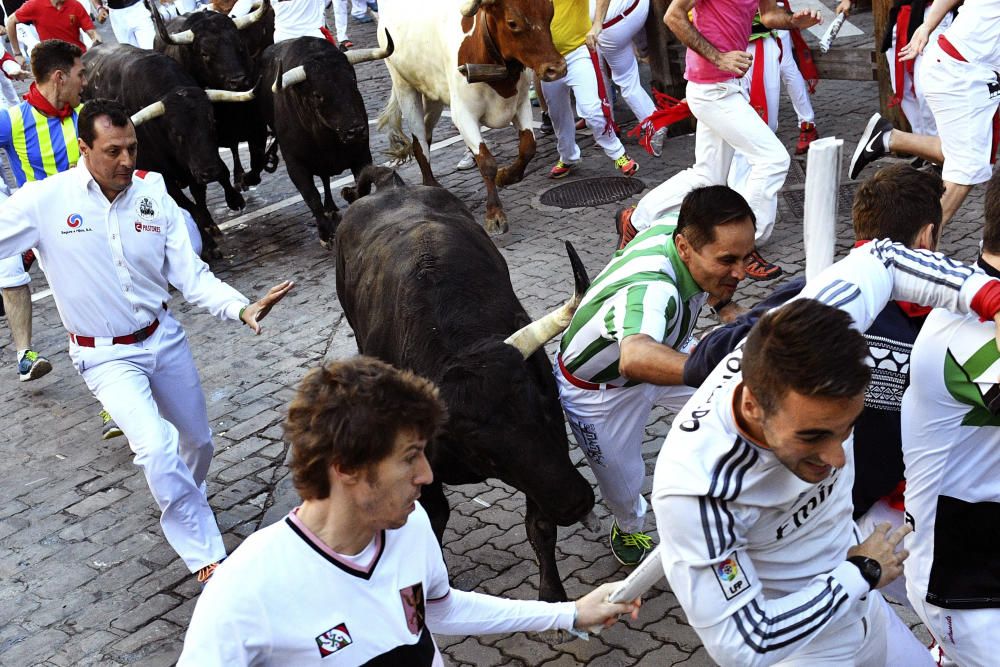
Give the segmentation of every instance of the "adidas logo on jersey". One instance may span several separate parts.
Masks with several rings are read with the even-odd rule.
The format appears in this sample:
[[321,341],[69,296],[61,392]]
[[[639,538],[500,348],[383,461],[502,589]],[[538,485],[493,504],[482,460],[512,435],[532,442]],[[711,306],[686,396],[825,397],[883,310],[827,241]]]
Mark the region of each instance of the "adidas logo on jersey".
[[353,641],[345,623],[341,623],[328,630],[315,638],[319,650],[320,656],[324,658],[340,650],[353,643]]

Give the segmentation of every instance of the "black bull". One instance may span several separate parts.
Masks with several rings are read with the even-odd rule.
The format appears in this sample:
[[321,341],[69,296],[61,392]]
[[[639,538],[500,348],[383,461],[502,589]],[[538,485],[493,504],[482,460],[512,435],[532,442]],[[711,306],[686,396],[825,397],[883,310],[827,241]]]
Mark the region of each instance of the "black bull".
[[[224,189],[228,206],[235,211],[246,206],[243,198],[230,182],[229,170],[218,155],[212,106],[207,94],[176,61],[163,54],[126,45],[101,45],[89,49],[82,59],[88,70],[88,82],[83,92],[84,99],[106,98],[118,100],[131,115],[158,102],[163,102],[162,113],[136,127],[139,144],[137,168],[159,172],[164,176],[168,192],[178,205],[189,211],[201,230],[205,256],[217,254],[217,245],[211,234],[217,231],[206,204],[206,184],[217,181]],[[191,202],[181,190],[190,187],[195,201]]]
[[[330,178],[349,169],[356,178],[363,168],[372,163],[367,115],[352,64],[385,57],[394,50],[390,36],[387,49],[361,49],[349,51],[346,55],[330,42],[313,36],[281,41],[266,49],[262,56],[262,77],[256,92],[259,107],[276,138],[290,178],[315,217],[321,243],[328,247],[341,217],[330,189]],[[324,184],[324,199],[320,197],[313,178],[318,176]]]
[[[592,488],[570,461],[564,420],[550,364],[542,347],[526,358],[504,339],[531,321],[511,287],[507,264],[464,204],[443,188],[401,185],[356,200],[346,212],[337,233],[336,290],[348,321],[355,333],[359,351],[434,380],[450,411],[447,423],[427,449],[435,480],[423,489],[421,499],[440,542],[451,511],[441,485],[471,484],[495,477],[526,494],[525,527],[540,566],[539,599],[565,600],[565,594],[555,561],[556,527],[581,521],[595,505]],[[581,262],[569,245],[579,295],[589,283]],[[364,189],[366,170],[358,189]]]

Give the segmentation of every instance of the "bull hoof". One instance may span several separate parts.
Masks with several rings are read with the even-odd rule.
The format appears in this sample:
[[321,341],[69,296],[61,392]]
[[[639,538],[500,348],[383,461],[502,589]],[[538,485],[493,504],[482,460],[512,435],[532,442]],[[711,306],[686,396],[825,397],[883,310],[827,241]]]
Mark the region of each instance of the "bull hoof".
[[209,263],[214,260],[222,259],[222,252],[218,247],[214,247],[210,249],[204,249],[200,257],[204,262]]
[[245,174],[242,180],[241,184],[244,190],[246,190],[250,187],[256,186],[261,183],[261,177],[259,172],[255,173],[249,173]]
[[275,153],[267,154],[266,163],[265,161],[264,171],[271,174],[275,173],[278,167],[279,163],[279,157],[276,151]]
[[207,230],[213,238],[222,238],[223,234],[222,230],[218,226],[214,221],[211,225],[207,226]]
[[508,232],[509,228],[505,213],[501,210],[499,210],[494,213],[488,213],[485,222],[485,230],[491,235],[500,235]]
[[328,251],[333,251],[333,240],[322,240],[322,238],[319,242],[322,248]]
[[226,200],[227,205],[230,210],[238,211],[243,209],[246,205],[245,199],[239,193],[234,191],[231,195],[227,193]]
[[359,198],[357,188],[353,186],[345,186],[341,191],[341,195],[343,199],[349,203],[353,203],[355,201]]

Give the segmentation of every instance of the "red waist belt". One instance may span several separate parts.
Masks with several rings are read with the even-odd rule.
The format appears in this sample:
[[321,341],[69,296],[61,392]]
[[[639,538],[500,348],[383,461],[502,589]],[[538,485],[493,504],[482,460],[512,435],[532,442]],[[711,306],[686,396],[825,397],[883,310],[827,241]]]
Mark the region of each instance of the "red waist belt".
[[620,14],[602,24],[603,29],[609,28],[621,21],[638,7],[640,0],[635,0],[629,7]]
[[[152,323],[144,328],[127,335],[114,337],[110,339],[110,344],[116,345],[121,344],[133,344],[140,343],[147,339],[158,329],[159,322],[156,318]],[[93,348],[98,346],[98,338],[86,336],[79,336],[70,332],[69,336],[72,341],[80,346]],[[102,345],[108,339],[102,338]]]
[[571,384],[579,388],[586,390],[598,390],[604,388],[612,389],[619,387],[607,384],[602,385],[583,380],[576,377],[568,370],[563,361],[560,354],[557,359],[560,370],[567,381]]
[[960,52],[949,42],[943,33],[938,36],[938,43],[941,49],[950,56],[958,61],[967,62],[966,58],[962,56]]

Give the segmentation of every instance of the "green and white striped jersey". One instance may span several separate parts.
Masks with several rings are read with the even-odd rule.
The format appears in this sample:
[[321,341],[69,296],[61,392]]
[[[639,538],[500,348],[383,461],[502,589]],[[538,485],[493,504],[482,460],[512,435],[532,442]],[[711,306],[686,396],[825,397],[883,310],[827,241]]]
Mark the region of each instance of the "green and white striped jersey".
[[575,377],[588,382],[618,386],[633,386],[641,383],[623,378],[619,372],[620,344],[629,335],[645,334],[657,341],[677,349],[693,331],[699,312],[707,298],[677,254],[672,236],[677,223],[675,214],[672,219],[664,219],[638,234],[625,248],[617,253],[588,289],[561,341],[560,352],[564,365]]

